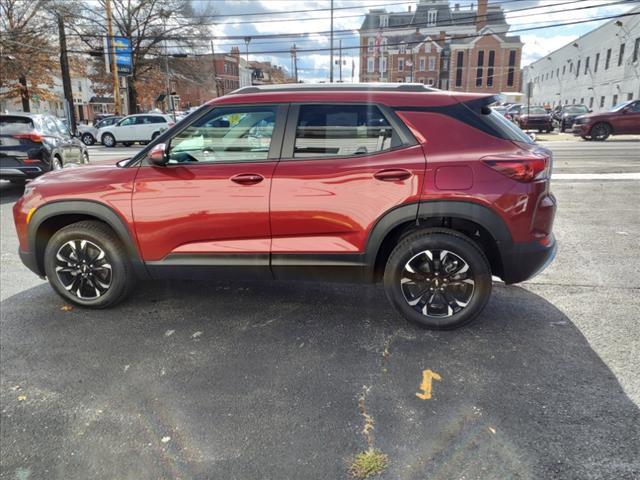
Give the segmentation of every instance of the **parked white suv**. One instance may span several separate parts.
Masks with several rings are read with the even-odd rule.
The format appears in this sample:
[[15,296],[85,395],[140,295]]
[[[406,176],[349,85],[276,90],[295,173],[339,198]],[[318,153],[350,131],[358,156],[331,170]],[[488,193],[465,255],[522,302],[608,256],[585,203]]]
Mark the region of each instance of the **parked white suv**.
[[162,132],[175,124],[172,118],[168,115],[157,113],[149,113],[147,114],[140,114],[130,115],[124,118],[114,125],[109,126],[99,129],[97,133],[98,138],[102,144],[108,147],[114,147],[118,143],[128,146],[135,142],[140,142],[147,143],[156,138]]

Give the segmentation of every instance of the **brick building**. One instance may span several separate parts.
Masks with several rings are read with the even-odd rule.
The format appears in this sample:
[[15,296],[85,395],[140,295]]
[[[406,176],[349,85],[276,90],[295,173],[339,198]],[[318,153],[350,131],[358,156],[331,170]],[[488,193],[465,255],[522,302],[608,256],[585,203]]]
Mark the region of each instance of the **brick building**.
[[439,88],[460,91],[492,93],[520,92],[520,64],[522,45],[519,36],[508,36],[509,26],[506,22],[504,13],[500,5],[489,5],[487,0],[479,0],[477,10],[472,8],[462,9],[457,3],[451,8],[448,0],[420,0],[414,10],[410,7],[405,12],[388,12],[384,9],[372,9],[366,16],[360,29],[360,80],[364,82],[419,82]]

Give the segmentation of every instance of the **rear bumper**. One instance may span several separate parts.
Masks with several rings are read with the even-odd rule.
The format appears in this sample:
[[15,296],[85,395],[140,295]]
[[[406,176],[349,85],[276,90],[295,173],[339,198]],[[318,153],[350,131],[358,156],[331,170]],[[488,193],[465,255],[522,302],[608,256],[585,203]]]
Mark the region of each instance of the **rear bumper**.
[[37,261],[36,256],[33,252],[26,252],[19,249],[19,254],[20,258],[24,265],[39,276],[44,278],[44,272],[40,271]]
[[551,240],[548,245],[544,245],[538,242],[518,243],[514,243],[502,252],[503,272],[503,279],[506,284],[511,284],[525,281],[535,276],[547,267],[554,260],[557,250],[557,243],[552,233]]
[[35,178],[45,173],[40,166],[35,166],[23,167],[21,166],[14,167],[0,167],[0,179],[30,179]]

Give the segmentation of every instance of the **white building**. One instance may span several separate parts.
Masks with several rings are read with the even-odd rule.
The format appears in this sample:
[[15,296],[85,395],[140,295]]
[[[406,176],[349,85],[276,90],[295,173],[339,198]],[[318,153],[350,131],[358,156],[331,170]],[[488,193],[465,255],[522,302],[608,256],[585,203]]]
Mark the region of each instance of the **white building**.
[[250,86],[252,83],[252,70],[249,65],[245,58],[239,57],[239,87],[241,88],[246,86]]
[[559,104],[583,104],[596,111],[608,110],[614,105],[628,100],[640,98],[640,6],[631,9],[629,13],[639,13],[639,15],[628,16],[613,20],[601,26],[522,69],[524,91],[527,85],[531,81],[531,104],[555,106]]

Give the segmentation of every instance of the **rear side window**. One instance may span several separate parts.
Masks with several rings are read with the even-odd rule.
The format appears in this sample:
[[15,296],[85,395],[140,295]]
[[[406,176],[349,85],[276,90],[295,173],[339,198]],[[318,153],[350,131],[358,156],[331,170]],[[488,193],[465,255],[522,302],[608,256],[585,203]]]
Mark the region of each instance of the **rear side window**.
[[534,143],[531,138],[512,122],[506,119],[505,117],[489,107],[483,107],[481,110],[481,116],[482,118],[500,138],[525,143],[532,144]]
[[383,114],[376,105],[326,105],[304,105],[300,106],[296,131],[293,158],[308,158],[361,155],[366,155],[387,150],[402,143]]
[[13,116],[0,116],[0,132],[4,134],[15,134],[26,133],[31,132],[34,128],[34,124],[32,119],[27,117]]
[[165,123],[168,121],[164,118],[159,116],[153,116],[149,117],[151,119],[151,123]]

